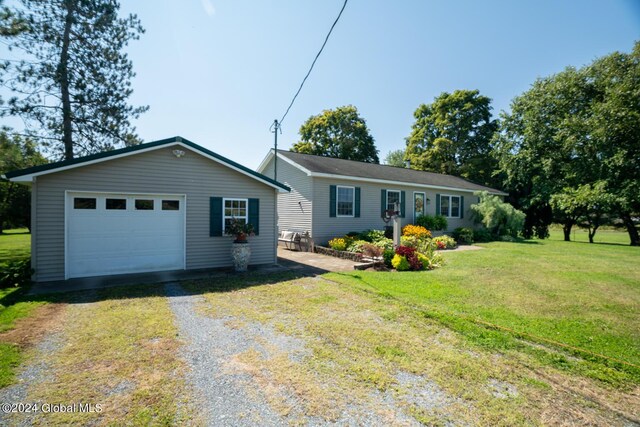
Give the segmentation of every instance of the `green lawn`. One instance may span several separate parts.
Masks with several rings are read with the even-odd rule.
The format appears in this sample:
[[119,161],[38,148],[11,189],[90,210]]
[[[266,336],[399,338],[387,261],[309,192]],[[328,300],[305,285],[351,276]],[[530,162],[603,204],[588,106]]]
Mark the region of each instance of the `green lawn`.
[[[17,320],[28,316],[38,307],[44,302],[23,300],[23,290],[18,288],[9,288],[0,290],[0,333],[14,328]],[[0,236],[0,269],[5,262],[30,257],[30,235],[27,229],[22,229],[6,230]],[[22,361],[23,353],[16,344],[5,342],[0,342],[0,388],[14,382],[14,370]]]
[[7,261],[24,258],[30,256],[30,242],[31,236],[27,228],[21,229],[5,230],[0,236],[0,264]]
[[[607,229],[599,229],[594,237],[594,244],[616,244],[629,245],[630,241],[628,233],[622,231]],[[586,243],[588,243],[588,230],[574,227],[571,233],[571,241]],[[558,226],[552,226],[550,229],[550,240],[564,240],[562,229]]]
[[[567,351],[567,345],[575,348],[568,351],[592,361],[586,364],[572,364],[566,357],[550,358],[549,363],[579,370],[582,374],[615,384],[640,381],[640,267],[640,248],[620,245],[565,242],[554,232],[551,239],[528,241],[524,243],[495,242],[482,245],[484,250],[446,253],[447,266],[430,272],[373,272],[333,273],[326,276],[338,282],[353,285],[402,302],[423,312],[426,317],[434,318],[478,343],[494,349],[507,350],[521,347],[521,338]],[[624,233],[603,233],[611,243],[623,241]]]

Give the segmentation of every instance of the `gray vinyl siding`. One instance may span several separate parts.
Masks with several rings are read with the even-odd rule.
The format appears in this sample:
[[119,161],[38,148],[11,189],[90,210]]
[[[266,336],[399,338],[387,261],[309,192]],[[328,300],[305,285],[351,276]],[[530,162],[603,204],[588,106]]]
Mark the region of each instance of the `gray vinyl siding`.
[[186,194],[186,269],[223,267],[232,265],[230,250],[233,238],[229,236],[209,237],[209,197],[246,198],[260,198],[260,235],[249,238],[252,251],[251,264],[272,264],[275,260],[275,204],[276,192],[269,186],[187,149],[185,157],[177,158],[172,154],[173,147],[163,148],[38,177],[34,186],[34,204],[36,208],[33,222],[34,252],[37,281],[63,280],[65,275],[65,191],[78,191],[128,193]]
[[[464,218],[448,218],[448,231],[452,231],[455,227],[465,226],[469,227],[473,224],[470,218],[470,205],[477,202],[477,197],[470,192],[435,190],[412,186],[387,185],[375,183],[360,182],[355,180],[346,180],[314,177],[313,182],[313,198],[315,206],[313,213],[313,236],[316,244],[325,245],[331,238],[343,235],[351,231],[359,232],[368,229],[383,229],[385,224],[381,217],[381,189],[405,191],[406,197],[406,215],[401,221],[402,226],[413,223],[414,200],[413,192],[424,192],[429,201],[426,207],[426,214],[435,216],[435,199],[437,194],[459,195],[464,196]],[[329,195],[331,185],[343,185],[361,188],[361,198],[360,217],[330,217],[329,206],[330,206]]]
[[[279,230],[291,230],[312,231],[313,194],[312,185],[312,178],[302,171],[281,159],[278,159],[278,181],[288,186],[292,189],[290,193],[280,193],[278,196],[278,219],[277,221]],[[261,173],[270,178],[274,178],[274,163],[272,158]]]

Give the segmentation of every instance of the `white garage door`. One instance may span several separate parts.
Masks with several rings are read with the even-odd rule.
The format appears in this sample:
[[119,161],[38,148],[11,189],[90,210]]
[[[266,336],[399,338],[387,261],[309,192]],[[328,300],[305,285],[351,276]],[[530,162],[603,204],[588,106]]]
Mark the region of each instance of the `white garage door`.
[[181,269],[185,269],[185,216],[186,208],[184,195],[160,195],[85,193],[68,192],[66,199],[66,278]]

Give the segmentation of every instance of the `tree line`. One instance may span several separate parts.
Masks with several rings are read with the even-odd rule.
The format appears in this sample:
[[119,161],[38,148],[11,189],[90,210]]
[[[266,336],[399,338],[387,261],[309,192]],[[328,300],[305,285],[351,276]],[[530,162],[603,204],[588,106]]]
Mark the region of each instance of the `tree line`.
[[[570,67],[556,74],[536,80],[527,91],[513,99],[508,112],[501,112],[498,118],[493,118],[491,99],[474,90],[458,90],[438,95],[432,103],[419,105],[414,114],[414,121],[404,147],[387,153],[385,163],[395,166],[430,171],[455,175],[486,186],[500,188],[509,193],[508,201],[526,213],[523,237],[548,237],[550,224],[562,224],[565,240],[570,240],[571,229],[577,225],[588,228],[590,242],[600,226],[614,223],[627,229],[631,245],[640,246],[637,224],[640,216],[640,42],[636,42],[631,53],[615,52],[580,68]],[[365,121],[354,106],[345,106],[310,117],[300,128],[300,141],[292,146],[293,151],[375,163],[379,163],[378,151]]]

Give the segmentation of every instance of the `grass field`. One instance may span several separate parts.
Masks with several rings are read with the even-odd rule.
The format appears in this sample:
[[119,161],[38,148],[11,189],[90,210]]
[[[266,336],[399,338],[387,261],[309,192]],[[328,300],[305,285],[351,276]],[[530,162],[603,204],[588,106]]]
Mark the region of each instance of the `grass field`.
[[[594,237],[594,244],[614,244],[629,245],[630,242],[628,233],[624,231],[609,229],[599,229]],[[586,229],[574,227],[571,233],[571,241],[586,243],[588,243],[588,233]],[[550,240],[564,240],[562,229],[558,226],[552,226],[550,229]]]
[[[579,354],[595,363],[573,365],[566,358],[552,359],[550,363],[578,370],[584,374],[616,385],[640,381],[640,371],[636,368],[626,369],[629,363],[640,367],[640,274],[640,248],[613,244],[595,244],[562,241],[562,236],[553,233],[551,239],[516,243],[496,242],[484,244],[485,250],[445,253],[447,264],[444,268],[425,273],[396,273],[372,272],[334,273],[326,276],[338,282],[357,286],[403,302],[410,306],[424,311],[424,315],[435,318],[477,343],[496,349],[516,348],[520,343],[514,338],[521,337]],[[620,236],[610,232],[602,235],[612,243],[622,240]]]

